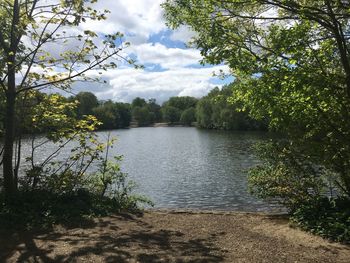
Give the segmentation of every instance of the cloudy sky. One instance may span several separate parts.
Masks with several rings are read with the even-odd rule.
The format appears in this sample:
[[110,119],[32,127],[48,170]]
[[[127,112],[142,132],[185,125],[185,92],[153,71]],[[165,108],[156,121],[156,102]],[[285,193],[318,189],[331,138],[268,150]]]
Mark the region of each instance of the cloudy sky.
[[125,34],[127,42],[131,42],[131,46],[125,51],[129,57],[136,58],[137,62],[143,64],[146,68],[137,70],[127,66],[122,66],[115,70],[111,70],[104,74],[107,84],[79,84],[79,87],[75,87],[75,92],[82,90],[92,91],[100,99],[111,99],[117,101],[129,102],[137,96],[147,99],[155,98],[160,104],[172,96],[191,96],[200,97],[207,94],[214,86],[219,86],[230,81],[230,79],[222,80],[213,76],[213,72],[217,72],[222,69],[227,73],[227,66],[199,66],[201,56],[198,50],[190,48],[186,48],[185,44],[194,34],[184,27],[174,31],[167,28],[163,17],[163,12],[160,6],[163,0],[100,0],[94,7],[99,10],[107,9],[111,11],[106,21],[98,22],[90,22],[82,26],[86,29],[90,29],[102,34],[121,32]]

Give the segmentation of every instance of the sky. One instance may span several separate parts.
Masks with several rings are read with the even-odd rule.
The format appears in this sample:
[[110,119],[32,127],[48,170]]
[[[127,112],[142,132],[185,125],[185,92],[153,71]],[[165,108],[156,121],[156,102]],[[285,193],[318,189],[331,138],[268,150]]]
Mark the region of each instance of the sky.
[[167,28],[160,4],[165,0],[99,0],[93,7],[98,10],[108,9],[110,13],[106,21],[94,21],[81,25],[85,29],[92,30],[100,34],[108,34],[122,32],[125,36],[125,40],[131,43],[130,47],[123,51],[125,55],[136,59],[137,63],[144,65],[145,69],[135,69],[124,64],[117,68],[104,73],[103,77],[107,84],[91,83],[79,83],[74,86],[73,92],[86,91],[91,91],[100,99],[105,100],[110,99],[114,101],[130,102],[136,97],[141,97],[146,99],[155,98],[158,103],[162,103],[172,96],[187,96],[202,97],[215,87],[233,81],[229,78],[221,81],[218,77],[213,77],[213,73],[222,70],[228,73],[228,67],[224,65],[207,65],[203,67],[199,63],[201,56],[199,50],[187,48],[185,44],[189,41],[194,34],[186,26],[174,31]]

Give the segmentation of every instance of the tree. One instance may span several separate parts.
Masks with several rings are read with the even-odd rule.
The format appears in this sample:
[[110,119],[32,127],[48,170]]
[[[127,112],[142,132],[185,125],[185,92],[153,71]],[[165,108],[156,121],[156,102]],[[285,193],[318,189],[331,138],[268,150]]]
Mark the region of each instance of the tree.
[[195,107],[198,100],[196,98],[188,96],[181,96],[179,97],[171,97],[165,104],[168,106],[174,107],[179,109],[179,110],[183,111],[191,107]]
[[[77,185],[86,180],[86,171],[93,161],[97,161],[101,156],[106,145],[97,141],[97,135],[92,131],[100,124],[94,116],[88,116],[78,119],[74,113],[78,103],[76,102],[68,102],[66,98],[58,94],[52,94],[48,95],[34,90],[28,91],[28,98],[24,101],[27,105],[24,105],[28,111],[24,120],[24,126],[27,130],[27,138],[31,140],[31,147],[30,152],[26,158],[26,164],[21,179],[21,187],[27,190],[32,190],[45,189],[51,192],[64,193],[75,190]],[[70,149],[70,153],[64,157],[60,154],[68,144],[73,141],[79,142]],[[18,170],[20,169],[20,160],[16,163],[14,175],[17,183]],[[38,134],[45,132],[45,137],[42,137],[37,140]],[[46,147],[49,142],[54,143],[55,147]],[[46,149],[45,154],[42,154],[43,149]],[[17,153],[21,150],[19,146]],[[17,141],[17,146],[21,142]]]
[[163,120],[168,122],[171,123],[180,122],[181,121],[181,117],[185,111],[187,111],[186,112],[183,117],[183,121],[187,123],[185,124],[191,124],[189,123],[190,119],[194,116],[191,116],[192,110],[188,110],[192,108],[194,109],[195,108],[198,101],[196,98],[188,96],[182,96],[180,97],[171,97],[168,101],[164,102],[162,108],[162,112]]
[[146,100],[142,98],[136,97],[132,102],[131,106],[132,110],[132,114],[133,118],[137,121],[139,126],[146,126],[161,120],[161,114],[160,109],[161,109],[160,105],[157,104],[155,99],[149,99],[148,103]]
[[196,121],[195,113],[195,109],[194,106],[183,111],[180,118],[180,121],[182,124],[190,126],[192,123]]
[[132,105],[132,108],[138,107],[142,107],[146,106],[147,103],[146,103],[145,99],[138,97],[136,97],[132,102],[131,107]]
[[[30,91],[50,87],[62,89],[68,89],[71,83],[76,80],[85,80],[89,78],[84,74],[92,69],[105,70],[116,66],[114,59],[120,57],[119,52],[126,46],[121,41],[122,34],[105,35],[102,40],[94,31],[86,30],[81,32],[77,27],[80,23],[89,20],[105,20],[105,13],[99,13],[90,6],[97,0],[58,1],[33,0],[31,1],[17,0],[12,1],[2,1],[0,7],[1,22],[0,43],[0,85],[5,95],[4,145],[3,160],[4,192],[7,196],[11,196],[17,189],[17,184],[15,180],[13,159],[15,135],[14,137],[16,101],[20,94],[25,94]],[[72,48],[59,54],[50,54],[49,50],[59,46],[72,46]],[[69,30],[74,27],[77,30]]]
[[[164,5],[167,20],[170,26],[177,27],[182,24],[187,24],[198,33],[193,39],[192,44],[200,49],[205,62],[216,64],[224,62],[228,65],[238,81],[230,101],[242,103],[242,110],[248,109],[251,116],[258,118],[269,118],[270,128],[284,133],[288,139],[288,143],[283,143],[283,148],[290,156],[273,163],[283,163],[286,169],[292,165],[302,167],[322,167],[318,175],[323,177],[331,174],[339,190],[350,197],[350,110],[350,65],[349,36],[348,32],[350,14],[348,1],[303,1],[299,0],[287,1],[254,0],[248,1],[230,1],[208,0],[201,1],[187,0],[167,0]],[[261,173],[273,175],[267,166]],[[293,160],[293,155],[298,157],[296,162],[286,162],[285,160]],[[298,174],[310,175],[306,172]]]
[[167,123],[172,123],[179,122],[181,114],[181,112],[178,108],[171,106],[166,105],[165,108],[163,105],[162,110],[162,112],[164,121],[169,122]]
[[148,107],[150,112],[154,115],[152,119],[151,117],[152,122],[160,122],[162,118],[161,110],[161,106],[156,103],[156,99],[150,99],[148,102]]
[[231,84],[223,86],[221,90],[217,87],[210,91],[208,95],[200,99],[198,103],[196,108],[197,112],[197,126],[203,128],[215,129],[234,130],[265,130],[267,129],[265,120],[258,121],[253,119],[249,117],[248,113],[240,110],[239,104],[228,101],[231,99],[233,90],[237,84],[236,82],[231,83]]
[[104,103],[93,109],[93,115],[102,123],[100,127],[102,128],[100,129],[114,129],[118,127],[118,122],[120,117],[118,111],[118,110],[112,101],[108,101]]
[[196,109],[196,118],[198,127],[209,128],[213,128],[212,119],[211,120],[212,114],[212,107],[210,99],[205,97],[206,98],[202,98],[198,103]]
[[89,92],[79,92],[75,97],[75,98],[79,103],[77,109],[77,111],[78,117],[82,117],[84,115],[91,115],[93,112],[93,108],[97,107],[99,103],[97,98],[93,93]]
[[[5,109],[5,95],[3,91],[4,90],[0,90],[0,134],[1,138],[3,136],[4,128],[4,123],[5,113],[4,115]],[[1,157],[1,153],[0,155]]]
[[135,106],[137,107],[133,107],[132,111],[132,115],[135,120],[137,121],[139,126],[146,126],[150,124],[151,123],[150,116],[151,118],[150,112],[147,106],[139,107],[141,106]]
[[124,128],[129,127],[131,120],[132,116],[131,115],[131,109],[130,104],[126,103],[118,103],[116,102],[115,104],[117,108],[119,116],[118,125],[117,129],[118,128]]
[[102,101],[99,106],[94,108],[93,110],[92,115],[96,116],[97,119],[102,122],[101,126],[101,129],[110,129],[125,128],[129,126],[131,119],[131,114],[130,105],[125,103],[115,103],[109,100],[107,101],[102,103]]

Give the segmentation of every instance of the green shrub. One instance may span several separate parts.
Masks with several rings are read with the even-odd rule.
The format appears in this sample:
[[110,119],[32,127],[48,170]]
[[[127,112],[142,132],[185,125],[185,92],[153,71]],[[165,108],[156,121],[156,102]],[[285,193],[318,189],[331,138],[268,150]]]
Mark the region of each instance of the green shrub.
[[256,150],[262,162],[262,163],[250,170],[248,179],[249,191],[254,195],[263,199],[273,199],[277,200],[281,203],[292,213],[301,204],[320,197],[326,190],[326,179],[324,176],[324,171],[319,169],[315,169],[313,163],[306,158],[300,153],[296,153],[292,147],[287,142],[282,141],[278,142],[267,142],[256,145]]
[[115,197],[107,197],[95,194],[85,189],[79,189],[68,193],[59,194],[43,190],[27,191],[19,191],[15,197],[5,201],[4,195],[0,195],[0,225],[4,228],[29,229],[34,228],[50,228],[53,224],[72,225],[81,225],[95,217],[111,215],[120,212],[133,212],[140,211],[137,203],[148,201],[140,197],[130,195],[123,198],[125,199],[118,199]]
[[135,183],[127,179],[127,175],[121,172],[119,164],[120,157],[115,158],[117,162],[107,161],[107,155],[105,159],[100,159],[97,171],[88,175],[84,175],[85,179],[77,181],[77,177],[71,173],[65,173],[65,176],[60,175],[56,175],[55,180],[50,176],[46,176],[42,175],[42,183],[34,187],[28,187],[27,182],[19,190],[16,195],[9,199],[5,199],[4,195],[0,193],[0,225],[6,228],[14,228],[29,229],[38,227],[43,228],[48,228],[55,224],[72,225],[80,225],[90,220],[94,217],[104,216],[120,212],[139,212],[141,208],[140,204],[153,205],[147,198],[134,194]]
[[336,198],[331,198],[327,197],[331,190],[328,186],[333,186],[333,181],[336,175],[321,167],[314,164],[313,160],[308,156],[303,155],[303,152],[296,151],[292,144],[282,141],[272,143],[265,143],[257,146],[257,151],[262,161],[261,164],[250,170],[248,180],[250,192],[260,198],[267,200],[273,199],[278,201],[288,209],[291,221],[296,225],[303,229],[332,240],[344,242],[350,242],[350,200],[342,196],[341,188],[335,189],[338,194]]
[[323,197],[301,205],[297,208],[291,216],[292,222],[303,229],[326,238],[336,241],[345,242],[350,243],[350,200],[342,198],[331,199]]

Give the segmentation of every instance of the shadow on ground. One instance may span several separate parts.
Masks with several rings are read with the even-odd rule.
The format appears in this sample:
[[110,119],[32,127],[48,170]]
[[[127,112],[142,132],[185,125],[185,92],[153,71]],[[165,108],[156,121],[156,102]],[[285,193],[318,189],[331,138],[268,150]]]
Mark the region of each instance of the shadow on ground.
[[47,232],[34,231],[23,233],[19,233],[2,230],[0,238],[0,262],[79,262],[83,261],[94,262],[192,262],[198,263],[203,262],[219,262],[223,261],[223,252],[215,246],[216,236],[209,234],[203,238],[190,238],[182,232],[169,229],[157,229],[150,224],[143,221],[142,218],[128,215],[121,215],[97,220],[92,224],[84,225],[83,227],[67,229],[68,228],[57,229]]

